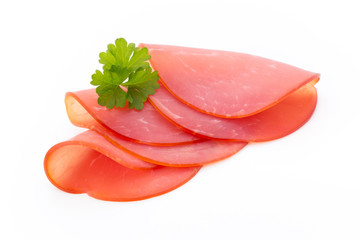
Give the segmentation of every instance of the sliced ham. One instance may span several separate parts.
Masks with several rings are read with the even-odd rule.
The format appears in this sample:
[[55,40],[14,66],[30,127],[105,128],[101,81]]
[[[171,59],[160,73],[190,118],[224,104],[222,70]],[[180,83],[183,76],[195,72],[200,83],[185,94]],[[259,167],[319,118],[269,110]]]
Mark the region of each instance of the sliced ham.
[[95,121],[108,130],[115,132],[125,137],[130,140],[143,143],[157,145],[170,145],[194,142],[202,140],[197,137],[183,131],[164,118],[158,111],[153,108],[149,102],[144,102],[144,107],[141,111],[125,108],[116,108],[109,110],[97,104],[97,100],[98,96],[95,91],[95,89],[89,89],[80,91],[67,93],[65,99],[66,107],[69,118],[72,123],[77,126],[93,129]]
[[200,112],[184,104],[171,94],[162,86],[157,90],[155,94],[150,97],[151,103],[171,121],[176,124],[189,131],[200,136],[209,138],[237,140],[252,142],[266,141],[271,140],[285,136],[293,132],[303,125],[311,116],[316,107],[317,99],[317,93],[311,82],[292,93],[281,102],[261,112],[251,116],[242,118],[221,118]]
[[150,62],[153,69],[158,71],[162,85],[144,106],[142,111],[125,108],[117,108],[110,110],[98,105],[95,89],[67,93],[65,99],[68,116],[74,125],[90,129],[67,141],[55,145],[46,154],[44,164],[46,175],[55,186],[64,191],[72,193],[86,193],[94,198],[110,201],[134,201],[153,197],[170,191],[182,185],[194,177],[203,165],[227,158],[242,149],[248,142],[272,140],[289,134],[304,124],[311,116],[316,106],[317,94],[314,85],[319,79],[319,74],[307,71],[282,63],[248,54],[171,46],[143,44],[139,47],[147,47],[151,56]]
[[255,114],[273,106],[285,98],[290,94],[308,83],[319,79],[319,74],[307,71],[282,63],[261,57],[240,53],[224,51],[211,50],[162,45],[142,44],[139,47],[147,47],[151,56],[150,62],[154,70],[158,71],[162,83],[173,95],[186,104],[202,112],[212,115],[225,118],[239,118],[249,116]]
[[[188,167],[178,168],[153,165],[134,158],[133,156],[115,147],[95,132],[88,131],[74,138],[56,145],[49,150],[45,157],[44,165],[46,174],[51,182],[61,190],[72,193],[86,193],[91,196],[98,199],[112,201],[132,201],[144,199],[156,196],[170,191],[182,185],[191,179],[199,171],[201,167]],[[146,168],[148,169],[135,169],[126,167],[126,166]]]

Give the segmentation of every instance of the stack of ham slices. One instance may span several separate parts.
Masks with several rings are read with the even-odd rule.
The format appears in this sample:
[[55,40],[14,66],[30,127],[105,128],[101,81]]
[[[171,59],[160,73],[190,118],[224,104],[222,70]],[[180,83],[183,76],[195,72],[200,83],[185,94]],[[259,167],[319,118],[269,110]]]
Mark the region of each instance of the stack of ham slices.
[[153,197],[170,191],[182,185],[195,176],[202,166],[225,159],[241,150],[250,142],[268,141],[285,136],[295,131],[308,121],[314,111],[317,101],[317,93],[314,86],[319,79],[319,74],[307,71],[282,63],[260,57],[240,53],[160,45],[141,44],[140,47],[147,47],[151,56],[150,63],[153,69],[158,71],[160,78],[160,86],[144,105],[141,111],[125,108],[107,109],[97,104],[97,95],[94,89],[66,93],[65,101],[68,115],[72,124],[89,130],[54,146],[46,154],[44,163],[46,175],[52,183],[61,190],[72,193],[85,193],[94,198],[111,201],[134,201]]

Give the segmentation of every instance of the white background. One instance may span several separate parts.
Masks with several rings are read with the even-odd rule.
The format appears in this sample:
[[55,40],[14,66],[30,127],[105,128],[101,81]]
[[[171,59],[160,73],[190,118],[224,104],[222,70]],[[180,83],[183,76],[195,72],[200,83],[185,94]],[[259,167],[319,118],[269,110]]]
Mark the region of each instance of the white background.
[[[0,204],[0,239],[157,239],[292,239],[360,239],[360,155],[359,151],[360,117],[360,61],[359,8],[356,1],[229,1],[225,0],[141,1],[52,1],[1,1],[0,6],[1,127]],[[319,97],[316,111],[308,123],[294,134],[276,141],[249,145],[235,156],[224,161],[204,168],[189,182],[175,191],[149,200],[127,203],[106,202],[93,199],[85,195],[74,195],[62,192],[50,184],[43,171],[43,158],[50,147],[83,131],[71,125],[67,118],[64,105],[64,92],[90,88],[90,75],[99,67],[98,54],[119,36],[131,42],[167,44],[245,52],[281,61],[322,74],[317,86]]]

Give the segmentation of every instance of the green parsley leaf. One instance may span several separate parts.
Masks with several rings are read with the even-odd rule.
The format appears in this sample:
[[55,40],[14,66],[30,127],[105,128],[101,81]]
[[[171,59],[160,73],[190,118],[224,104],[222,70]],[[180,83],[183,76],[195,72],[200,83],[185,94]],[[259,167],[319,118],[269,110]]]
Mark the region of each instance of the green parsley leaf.
[[150,67],[148,62],[145,61],[147,61],[151,58],[149,54],[148,53],[148,49],[146,48],[138,49],[140,48],[135,48],[134,53],[129,62],[128,63],[128,69],[133,70],[135,70],[141,68],[148,68]]
[[99,105],[105,106],[109,109],[116,107],[124,107],[128,101],[128,107],[140,110],[144,107],[143,103],[147,100],[148,96],[155,93],[155,89],[159,88],[159,84],[156,82],[159,80],[158,71],[152,71],[148,61],[151,57],[148,53],[148,49],[146,48],[139,49],[134,43],[128,43],[124,38],[116,39],[115,44],[109,44],[106,52],[101,52],[99,55],[99,61],[103,66],[103,72],[96,70],[92,77],[91,85],[97,86],[96,91],[99,96],[98,101]]
[[156,71],[152,72],[152,68],[147,68],[145,69],[140,69],[133,73],[131,73],[127,82],[123,83],[123,86],[127,86],[128,90],[127,92],[129,104],[129,108],[142,109],[143,107],[143,102],[147,101],[148,96],[155,93],[155,89],[159,88],[159,84],[157,82],[159,79],[158,72]]
[[147,98],[136,89],[132,87],[129,87],[127,93],[127,99],[129,102],[129,108],[131,109],[133,108],[138,109],[142,109],[144,105],[143,106],[143,102],[145,102]]
[[96,88],[96,90],[99,96],[98,100],[98,104],[102,106],[106,106],[108,109],[112,109],[114,107],[124,107],[126,104],[126,95],[125,91],[120,88],[119,86],[109,85],[102,85]]

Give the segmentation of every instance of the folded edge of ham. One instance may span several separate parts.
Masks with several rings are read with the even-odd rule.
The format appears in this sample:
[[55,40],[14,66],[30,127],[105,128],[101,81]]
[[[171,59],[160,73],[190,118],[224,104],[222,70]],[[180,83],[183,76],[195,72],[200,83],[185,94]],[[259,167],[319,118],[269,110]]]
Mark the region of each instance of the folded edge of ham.
[[102,127],[96,124],[94,130],[101,134],[109,141],[116,146],[142,160],[151,163],[159,165],[175,167],[184,167],[199,166],[216,162],[227,158],[238,152],[248,144],[247,142],[235,141],[230,141],[212,140],[204,139],[200,141],[192,143],[169,146],[164,146],[150,145],[133,142],[122,138],[117,135],[107,131]]
[[[184,184],[197,174],[202,166],[175,168],[177,167],[156,166],[139,160],[134,160],[132,156],[115,147],[102,137],[95,132],[89,130],[69,140],[58,144],[52,147],[45,156],[44,165],[46,174],[51,183],[61,190],[72,193],[86,193],[90,196],[98,199],[110,201],[132,201],[145,199],[163,194],[179,187]],[[149,169],[137,169],[129,168],[123,165],[131,166],[136,168],[141,167]],[[131,159],[124,161],[128,157]]]
[[160,79],[164,86],[177,98],[184,103],[197,110],[215,116],[225,118],[240,118],[250,116],[265,110],[275,105],[284,99],[290,94],[310,82],[316,82],[321,78],[319,74],[304,70],[284,63],[261,57],[242,53],[166,45],[140,44],[140,47],[147,47],[151,56],[150,62],[153,69],[159,72]]

